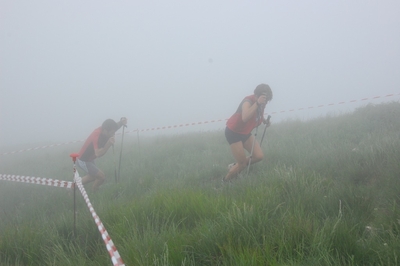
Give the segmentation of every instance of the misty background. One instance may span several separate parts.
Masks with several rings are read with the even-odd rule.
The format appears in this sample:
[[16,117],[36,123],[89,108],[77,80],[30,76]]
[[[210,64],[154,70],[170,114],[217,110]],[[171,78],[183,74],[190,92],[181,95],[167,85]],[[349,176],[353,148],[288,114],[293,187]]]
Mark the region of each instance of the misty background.
[[[268,83],[273,90],[274,98],[266,109],[268,113],[397,93],[397,96],[372,100],[372,103],[400,100],[400,1],[310,1],[78,1],[22,1],[0,0],[0,146],[48,141],[66,141],[84,139],[108,117],[116,120],[125,115],[128,119],[128,130],[141,129],[228,118],[233,114],[242,98],[251,94],[258,83]],[[288,118],[308,119],[320,115],[349,111],[370,101],[365,101],[289,113],[278,113],[273,116],[273,122]],[[226,122],[218,122],[207,127],[224,128]],[[205,130],[207,126],[193,126],[191,130]]]

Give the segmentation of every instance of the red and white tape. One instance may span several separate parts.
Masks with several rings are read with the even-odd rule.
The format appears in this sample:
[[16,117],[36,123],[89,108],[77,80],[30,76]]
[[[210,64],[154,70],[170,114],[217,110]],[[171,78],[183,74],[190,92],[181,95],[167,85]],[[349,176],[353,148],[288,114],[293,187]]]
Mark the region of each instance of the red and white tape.
[[396,94],[388,94],[384,96],[378,96],[367,98],[363,98],[359,100],[342,101],[337,103],[323,104],[315,106],[304,107],[296,109],[293,109],[278,111],[271,112],[271,114],[275,114],[289,112],[300,111],[307,110],[315,108],[327,107],[336,105],[340,105],[348,103],[363,102],[361,101],[371,100],[375,100],[381,98],[391,97],[393,96],[400,95],[400,93]]
[[[75,176],[76,184],[85,200],[90,211],[92,215],[106,245],[106,247],[111,257],[112,262],[114,266],[120,266],[125,265],[122,260],[116,248],[108,234],[104,226],[100,220],[91,204],[87,194],[83,186],[80,177],[76,171]],[[0,174],[0,180],[20,182],[58,187],[67,188],[73,188],[73,182],[45,178],[26,176],[12,175]]]
[[[304,107],[295,109],[276,111],[271,112],[270,114],[277,114],[281,113],[298,111],[309,110],[309,109],[327,107],[337,105],[343,105],[341,104],[360,102],[370,100],[374,100],[382,98],[392,97],[395,96],[400,95],[400,93],[395,94],[388,94],[383,96],[379,96],[363,98],[358,100],[342,101],[337,103],[323,104],[315,106]],[[149,128],[145,129],[137,129],[129,131],[126,131],[127,134],[135,132],[143,132],[161,130],[178,128],[190,126],[194,126],[204,124],[220,122],[226,121],[229,119],[216,119],[218,120],[203,121],[199,122],[195,122],[183,124],[166,126]],[[57,144],[48,145],[32,148],[15,151],[7,152],[0,154],[1,155],[12,155],[18,153],[41,149],[50,148],[59,146],[69,144],[80,142],[82,142],[85,140],[76,140],[78,141],[73,141]],[[118,135],[122,133],[117,133]]]
[[51,179],[38,177],[24,176],[14,175],[10,175],[0,174],[0,180],[2,180],[20,182],[43,185],[59,187],[68,188],[72,188],[73,186],[73,182],[63,181],[55,179]]
[[90,201],[79,176],[77,172],[75,172],[75,178],[77,186],[81,193],[88,207],[102,237],[111,258],[111,260],[114,266],[120,266],[125,265],[122,259],[119,254],[119,253],[109,235],[101,221],[91,204]]
[[200,122],[192,123],[181,124],[179,125],[167,126],[152,128],[137,130],[142,132],[147,131],[162,130],[169,129],[183,127],[199,125],[204,124],[219,122],[226,121],[229,119],[219,119],[217,120],[213,120]]
[[[359,101],[373,100],[381,98],[391,97],[393,96],[400,95],[400,93],[396,94],[390,94],[383,96],[378,96],[367,98],[363,98],[359,100],[342,101],[337,103],[324,104],[316,106],[311,106],[302,108],[286,110],[278,111],[274,111],[269,114],[275,114],[287,112],[300,111],[315,108],[319,108],[327,106],[341,105],[347,103],[353,103]],[[218,122],[226,121],[229,119],[220,119],[216,120],[204,121],[201,122],[189,123],[177,125],[169,126],[158,127],[139,130],[135,130],[140,132],[147,131],[162,130],[176,128],[188,126],[192,126],[211,123]]]
[[76,140],[74,141],[67,142],[61,143],[48,145],[40,146],[32,148],[24,149],[8,152],[2,153],[2,155],[10,155],[18,153],[30,151],[35,150],[50,148],[56,147],[64,145],[76,143],[81,142],[83,142],[83,140]]

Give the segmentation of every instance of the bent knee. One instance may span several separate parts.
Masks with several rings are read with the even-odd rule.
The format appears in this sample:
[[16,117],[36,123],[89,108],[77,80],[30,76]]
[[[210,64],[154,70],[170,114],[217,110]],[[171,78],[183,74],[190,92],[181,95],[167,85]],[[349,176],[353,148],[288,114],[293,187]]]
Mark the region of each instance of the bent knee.
[[96,175],[96,179],[104,181],[105,179],[105,174],[101,171],[99,171]]
[[254,163],[262,161],[264,159],[264,155],[263,154],[259,154],[257,155],[252,158],[252,159]]

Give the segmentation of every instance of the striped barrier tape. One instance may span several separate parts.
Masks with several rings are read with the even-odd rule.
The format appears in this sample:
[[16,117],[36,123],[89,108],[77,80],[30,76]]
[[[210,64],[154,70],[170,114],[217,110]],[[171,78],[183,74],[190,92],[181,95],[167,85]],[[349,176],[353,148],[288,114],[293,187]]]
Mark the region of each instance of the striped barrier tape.
[[[302,111],[311,109],[316,108],[328,107],[336,105],[343,105],[341,104],[360,102],[370,100],[374,100],[382,98],[392,97],[395,96],[400,95],[400,93],[395,94],[388,94],[383,96],[379,96],[364,98],[358,100],[342,101],[337,103],[323,104],[315,106],[304,107],[295,109],[284,110],[280,111],[274,111],[269,114],[278,114],[287,112]],[[166,126],[149,128],[145,129],[137,129],[129,131],[125,131],[126,134],[137,132],[143,132],[161,130],[178,128],[190,126],[194,126],[204,124],[220,122],[225,121],[229,119],[219,119],[215,120],[206,121],[187,123],[183,124]],[[78,140],[56,144],[41,146],[33,148],[19,150],[15,151],[7,152],[0,154],[1,155],[11,155],[24,152],[35,150],[55,147],[63,145],[76,143],[85,141],[83,140]],[[120,132],[115,135],[121,134]]]
[[10,175],[0,174],[0,180],[2,180],[20,182],[35,184],[46,185],[50,186],[68,188],[72,188],[73,186],[73,182],[63,181],[55,179],[51,179],[38,177],[24,176],[14,175]]
[[219,119],[217,120],[213,120],[200,122],[190,123],[183,124],[170,126],[165,126],[161,127],[151,128],[139,130],[139,129],[135,131],[145,132],[143,131],[149,131],[160,130],[176,128],[189,126],[193,126],[198,125],[212,123],[226,121],[229,119]]
[[[100,233],[101,234],[107,249],[111,257],[112,262],[114,266],[123,266],[125,265],[108,233],[99,218],[91,204],[87,194],[83,186],[82,181],[77,172],[75,172],[75,179],[77,186],[85,200],[86,203],[94,219]],[[34,184],[46,185],[50,186],[68,188],[73,188],[73,182],[45,178],[25,176],[13,175],[0,174],[0,180],[12,181],[19,182]]]
[[[400,93],[396,94],[388,94],[384,96],[378,96],[367,98],[363,98],[359,100],[342,101],[337,103],[324,104],[316,106],[305,107],[296,109],[291,109],[287,111],[286,110],[280,111],[274,111],[269,114],[275,114],[287,112],[300,111],[315,108],[319,108],[327,106],[340,105],[347,103],[353,103],[359,101],[373,100],[381,98],[391,97],[393,96],[400,95]],[[149,131],[162,130],[176,128],[184,127],[188,126],[192,126],[211,123],[226,121],[229,119],[227,118],[225,119],[221,119],[206,121],[195,122],[183,124],[168,126],[158,127],[143,129],[139,130],[139,129],[132,131],[134,132],[141,131],[139,132]]]
[[[75,141],[71,141],[62,143],[46,145],[36,147],[32,148],[23,149],[9,152],[7,152],[0,154],[1,155],[13,155],[13,154],[25,152],[37,150],[41,149],[52,148],[64,145],[72,144],[82,142],[84,142],[84,140],[73,140]],[[135,130],[131,131],[127,131],[124,133],[130,133],[138,131],[139,130]],[[122,134],[120,133],[116,133],[116,135]]]
[[125,265],[119,253],[109,235],[97,214],[91,204],[87,194],[81,181],[83,180],[79,177],[77,170],[75,173],[75,178],[77,186],[81,193],[89,209],[96,224],[108,251],[111,258],[111,260],[114,266],[121,266]]
[[85,141],[83,140],[77,140],[73,141],[56,144],[54,144],[48,145],[40,146],[32,148],[25,149],[8,152],[2,153],[2,155],[12,155],[18,153],[30,151],[42,149],[49,148],[57,147],[60,146],[70,144],[81,142]]
[[370,100],[374,100],[382,98],[390,97],[398,95],[400,95],[400,93],[396,94],[388,94],[384,96],[378,96],[367,98],[363,98],[358,100],[342,101],[337,103],[323,104],[316,106],[302,107],[302,108],[286,110],[278,111],[271,112],[271,114],[275,114],[288,112],[299,111],[307,110],[315,108],[327,107],[336,105],[340,105],[348,103],[362,102],[363,101]]

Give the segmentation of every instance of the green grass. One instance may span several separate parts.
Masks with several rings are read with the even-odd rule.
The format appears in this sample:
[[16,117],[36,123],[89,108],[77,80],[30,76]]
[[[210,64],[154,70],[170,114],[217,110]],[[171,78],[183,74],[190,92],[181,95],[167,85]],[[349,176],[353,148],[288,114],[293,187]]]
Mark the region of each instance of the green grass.
[[[111,151],[98,161],[99,167],[104,170],[108,180],[95,195],[90,186],[86,187],[91,202],[111,237],[126,265],[400,265],[400,137],[400,103],[387,103],[367,106],[347,115],[320,118],[306,122],[291,120],[276,124],[268,129],[263,145],[266,160],[251,167],[248,177],[242,176],[230,184],[221,185],[221,179],[226,173],[226,167],[233,159],[223,132],[191,133],[173,136],[141,137],[139,144],[135,136],[126,136],[123,151],[120,183],[114,183],[114,159]],[[111,265],[110,258],[89,211],[80,194],[77,201],[77,236],[73,237],[73,203],[71,194],[64,189],[38,185],[0,181],[0,265]],[[72,181],[72,164],[69,154],[79,149],[80,144],[34,151],[1,157],[0,173],[35,176]]]

